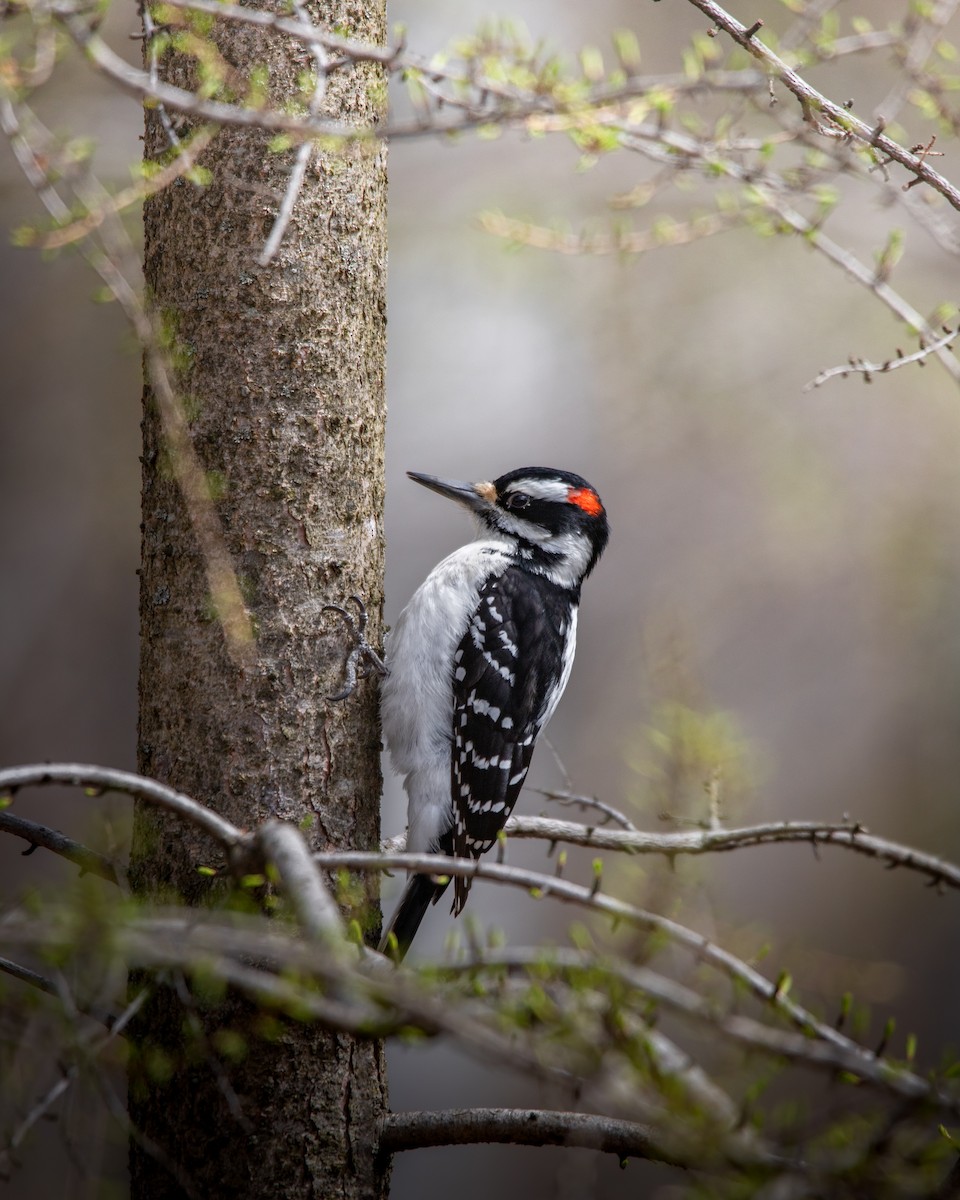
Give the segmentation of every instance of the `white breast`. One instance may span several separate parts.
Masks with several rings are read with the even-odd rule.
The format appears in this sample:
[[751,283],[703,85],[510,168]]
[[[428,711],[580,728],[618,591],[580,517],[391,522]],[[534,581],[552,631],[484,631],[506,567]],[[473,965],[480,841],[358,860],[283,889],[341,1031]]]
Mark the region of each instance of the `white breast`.
[[401,614],[386,643],[386,658],[389,671],[380,693],[383,728],[394,769],[401,774],[432,768],[448,771],[453,708],[452,675],[453,656],[478,602],[480,586],[492,575],[500,574],[512,563],[504,545],[490,540],[464,546],[439,563],[424,581]]

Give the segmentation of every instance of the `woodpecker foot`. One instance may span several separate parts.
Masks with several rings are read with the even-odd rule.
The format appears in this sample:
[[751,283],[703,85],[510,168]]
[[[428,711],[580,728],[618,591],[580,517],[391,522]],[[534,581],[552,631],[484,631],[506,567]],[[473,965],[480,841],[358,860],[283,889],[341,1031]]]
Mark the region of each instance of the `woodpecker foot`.
[[360,597],[352,595],[348,598],[356,606],[356,616],[345,607],[326,603],[323,607],[324,612],[330,611],[339,614],[347,625],[354,642],[347,657],[344,669],[344,684],[340,691],[327,697],[328,701],[337,702],[349,698],[356,688],[357,681],[373,673],[383,676],[387,675],[387,667],[378,653],[366,639],[365,634],[368,618],[366,608]]

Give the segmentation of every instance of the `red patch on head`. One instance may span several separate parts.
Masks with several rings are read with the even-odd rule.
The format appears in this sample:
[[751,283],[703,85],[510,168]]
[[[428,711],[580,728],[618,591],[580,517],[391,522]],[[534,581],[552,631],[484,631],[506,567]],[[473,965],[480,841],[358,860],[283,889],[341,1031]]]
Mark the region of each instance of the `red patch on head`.
[[591,516],[598,516],[603,513],[603,506],[598,496],[591,488],[576,488],[569,491],[566,499]]

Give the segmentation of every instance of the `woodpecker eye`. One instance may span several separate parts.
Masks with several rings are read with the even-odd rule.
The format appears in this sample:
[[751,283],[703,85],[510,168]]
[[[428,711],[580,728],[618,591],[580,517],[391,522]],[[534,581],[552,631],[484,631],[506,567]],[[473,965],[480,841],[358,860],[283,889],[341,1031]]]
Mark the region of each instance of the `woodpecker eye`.
[[515,510],[519,510],[526,509],[531,502],[531,497],[525,493],[521,492],[514,492],[509,494],[505,501],[505,505],[508,509]]

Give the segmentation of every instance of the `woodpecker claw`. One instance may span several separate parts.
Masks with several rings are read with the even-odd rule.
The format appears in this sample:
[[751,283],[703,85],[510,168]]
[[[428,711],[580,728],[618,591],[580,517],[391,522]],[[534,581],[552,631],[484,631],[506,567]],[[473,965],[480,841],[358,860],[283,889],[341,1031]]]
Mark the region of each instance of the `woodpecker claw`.
[[387,667],[376,650],[366,639],[365,633],[368,617],[365,605],[359,596],[351,595],[348,599],[353,602],[357,610],[356,618],[346,607],[333,604],[324,604],[322,612],[335,612],[340,615],[346,624],[355,642],[348,654],[344,669],[344,684],[341,690],[326,697],[331,702],[342,701],[350,697],[356,688],[358,678],[366,678],[372,671],[384,677],[387,673]]

